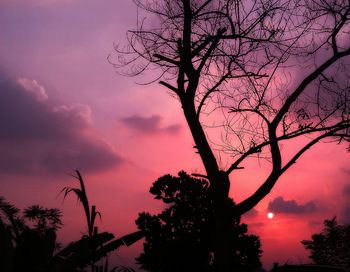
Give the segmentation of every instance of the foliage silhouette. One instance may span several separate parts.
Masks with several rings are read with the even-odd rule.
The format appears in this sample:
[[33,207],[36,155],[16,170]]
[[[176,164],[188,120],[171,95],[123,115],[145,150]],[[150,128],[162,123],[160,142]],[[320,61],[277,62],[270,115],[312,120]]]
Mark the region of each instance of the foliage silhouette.
[[[220,271],[230,271],[230,245],[227,239],[230,231],[229,218],[233,215],[238,217],[256,206],[273,188],[282,175],[288,170],[312,147],[326,139],[338,143],[350,143],[350,112],[349,81],[350,71],[346,62],[350,53],[349,36],[350,16],[350,2],[342,0],[302,0],[298,1],[280,0],[229,0],[134,0],[139,10],[136,28],[127,32],[128,47],[115,47],[118,54],[116,61],[110,60],[119,73],[134,76],[143,75],[146,70],[159,72],[151,83],[158,81],[178,100],[194,141],[194,146],[202,161],[205,172],[203,176],[209,180],[215,209],[214,230],[215,240],[214,261],[220,265]],[[230,191],[230,173],[241,171],[251,158],[264,159],[271,163],[270,172],[257,182],[258,186],[252,194],[234,206],[227,205]],[[280,146],[294,146],[295,141],[302,143],[293,154],[282,150]],[[220,166],[218,160],[224,158],[223,154],[227,154],[228,162],[224,168]]]
[[79,181],[80,188],[68,187],[63,188],[62,192],[64,192],[64,198],[70,193],[74,193],[77,197],[79,202],[83,205],[84,213],[86,218],[88,234],[87,236],[84,235],[81,240],[72,243],[64,249],[56,254],[55,259],[60,267],[61,271],[68,271],[69,268],[73,271],[79,267],[82,268],[89,264],[92,272],[101,268],[94,264],[108,254],[113,251],[124,245],[129,246],[141,239],[144,235],[142,231],[137,231],[129,234],[117,239],[114,239],[114,235],[108,232],[98,233],[98,229],[95,225],[95,220],[97,215],[101,217],[100,213],[96,211],[96,207],[94,204],[90,207],[85,187],[84,181],[80,173],[77,169],[76,171],[77,176],[73,176]]
[[49,209],[36,205],[31,206],[25,209],[21,213],[19,209],[4,200],[4,198],[0,198],[0,233],[1,241],[5,242],[0,256],[5,256],[1,261],[0,266],[6,271],[12,271],[16,272],[25,271],[31,272],[50,271],[52,267],[52,257],[56,244],[56,230],[62,225],[61,218],[61,212],[57,209]]
[[110,272],[135,272],[135,270],[129,267],[121,266],[116,266],[118,267],[114,267]]
[[334,217],[333,219],[324,221],[324,230],[320,233],[316,233],[312,235],[311,240],[304,240],[301,242],[306,249],[310,251],[311,254],[310,257],[315,264],[322,265],[329,265],[350,268],[350,225],[339,225]]
[[97,234],[97,228],[95,225],[95,221],[97,214],[101,220],[101,215],[100,213],[96,211],[96,207],[93,205],[91,206],[91,210],[86,192],[84,182],[82,177],[79,171],[77,169],[76,172],[77,176],[72,176],[77,179],[78,179],[80,187],[80,188],[67,187],[63,188],[62,192],[64,192],[64,199],[69,193],[73,193],[76,194],[78,201],[83,205],[85,216],[87,221],[88,233],[88,234],[91,239],[96,232]]
[[[139,229],[145,232],[144,252],[136,259],[143,269],[156,272],[161,271],[173,272],[178,271],[216,271],[212,261],[213,243],[212,229],[214,228],[214,210],[212,200],[210,196],[209,185],[206,180],[194,178],[183,172],[179,172],[178,177],[166,175],[155,181],[150,189],[150,193],[154,195],[156,199],[162,200],[166,205],[164,211],[157,215],[151,215],[148,213],[141,213],[136,221]],[[247,226],[244,224],[240,224],[240,219],[232,217],[230,223],[231,230],[229,239],[231,243],[230,254],[232,264],[236,271],[252,271],[261,266],[259,258],[262,251],[260,249],[261,244],[258,237],[253,235],[247,235]],[[234,206],[233,200],[229,200],[229,205]]]
[[[129,246],[141,239],[144,235],[142,231],[137,231],[116,239],[112,233],[106,232],[98,233],[97,228],[93,223],[97,213],[93,205],[90,210],[83,180],[81,174],[77,171],[80,188],[64,188],[65,196],[72,191],[77,194],[78,198],[83,200],[85,216],[89,215],[87,223],[88,227],[88,235],[84,235],[80,240],[72,242],[67,246],[56,253],[54,253],[56,246],[56,231],[62,225],[61,218],[61,212],[57,209],[49,209],[36,205],[31,206],[21,211],[1,197],[0,198],[0,271],[5,272],[75,272],[89,265],[92,272],[99,271],[108,271],[108,262],[103,266],[94,264],[98,261],[107,256],[107,254],[117,249],[121,246]],[[113,271],[117,271],[121,269],[128,269],[121,267],[116,267]]]

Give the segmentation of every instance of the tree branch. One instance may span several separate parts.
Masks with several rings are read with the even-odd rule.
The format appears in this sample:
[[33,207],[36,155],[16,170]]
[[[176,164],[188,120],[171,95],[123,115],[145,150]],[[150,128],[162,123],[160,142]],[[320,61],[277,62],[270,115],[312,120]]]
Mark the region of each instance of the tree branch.
[[[321,140],[327,137],[331,137],[336,132],[350,127],[350,123],[339,127],[323,134],[317,137],[311,141],[298,151],[288,163],[282,168],[274,166],[269,176],[266,180],[258,189],[255,193],[235,206],[234,211],[238,213],[238,214],[242,214],[248,211],[258,204],[271,190],[281,175],[292,165],[310,148]],[[276,162],[279,163],[279,161]]]
[[178,61],[176,61],[172,59],[166,57],[159,54],[154,54],[154,57],[158,58],[158,59],[168,62],[177,66],[181,65],[180,64],[180,62]]
[[164,81],[161,81],[158,83],[166,87],[174,92],[180,97],[181,94],[180,93],[178,89],[168,83]]
[[321,140],[321,139],[332,136],[338,136],[336,133],[336,132],[350,127],[350,124],[345,124],[347,125],[343,125],[324,134],[323,134],[311,141],[297,152],[287,164],[282,168],[281,173],[282,174],[292,165],[300,158],[303,154],[304,153],[315,144]]
[[211,44],[209,48],[203,57],[196,71],[198,72],[196,73],[200,73],[206,62],[211,55],[214,50],[219,42],[223,34],[224,33],[226,32],[226,28],[220,28],[217,32],[217,33]]
[[316,69],[309,75],[304,79],[291,95],[287,98],[285,102],[271,123],[276,127],[282,119],[284,115],[288,112],[291,106],[306,88],[310,83],[320,75],[328,68],[339,59],[344,57],[350,55],[350,49],[347,50],[336,54],[335,54]]
[[[305,135],[314,133],[318,132],[331,131],[329,130],[338,131],[339,126],[340,127],[344,127],[345,128],[350,126],[350,121],[342,121],[332,126],[316,128],[311,128],[306,130],[302,130],[294,131],[288,134],[283,135],[277,138],[277,142],[296,138]],[[226,171],[227,174],[229,174],[234,170],[236,169],[240,169],[239,164],[249,156],[253,154],[261,152],[262,148],[270,144],[270,141],[266,141],[252,147],[239,157]],[[333,135],[331,136],[335,136],[337,135]]]

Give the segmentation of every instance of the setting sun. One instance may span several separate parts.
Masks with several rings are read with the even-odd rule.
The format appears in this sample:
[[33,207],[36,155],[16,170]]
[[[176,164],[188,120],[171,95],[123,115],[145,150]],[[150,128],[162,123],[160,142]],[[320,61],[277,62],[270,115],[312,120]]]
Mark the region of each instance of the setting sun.
[[275,216],[274,215],[272,212],[269,212],[267,215],[268,218],[271,219]]

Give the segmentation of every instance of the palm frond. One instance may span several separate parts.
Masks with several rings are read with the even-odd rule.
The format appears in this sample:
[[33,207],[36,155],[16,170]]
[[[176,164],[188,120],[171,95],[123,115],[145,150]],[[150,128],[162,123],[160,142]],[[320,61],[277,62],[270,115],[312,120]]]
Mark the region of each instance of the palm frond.
[[35,224],[35,228],[38,230],[43,229],[48,229],[57,230],[62,224],[61,218],[62,214],[60,210],[58,209],[53,208],[51,209],[45,208],[39,205],[33,205],[23,210],[23,218],[27,219],[31,221]]
[[0,196],[0,216],[1,218],[1,213],[5,215],[5,217],[9,223],[13,233],[13,237],[16,241],[19,235],[19,230],[20,229],[17,229],[22,227],[21,222],[22,224],[22,220],[19,219],[19,209],[17,208],[13,205],[6,201],[4,197]]
[[90,211],[90,207],[85,187],[84,181],[81,174],[77,169],[76,171],[76,176],[73,175],[74,179],[75,177],[79,182],[80,188],[70,187],[65,187],[60,191],[64,193],[64,199],[66,198],[68,194],[73,193],[77,196],[77,199],[83,206],[84,211],[87,223],[89,237],[91,237],[94,235],[95,223],[95,219],[97,215],[101,218],[101,213],[96,211],[96,208],[93,204]]

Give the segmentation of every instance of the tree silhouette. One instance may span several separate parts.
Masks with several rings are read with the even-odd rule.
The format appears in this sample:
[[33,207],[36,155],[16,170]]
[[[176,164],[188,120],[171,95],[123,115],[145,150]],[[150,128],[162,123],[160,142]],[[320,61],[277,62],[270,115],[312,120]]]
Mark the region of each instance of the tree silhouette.
[[[339,143],[349,142],[350,113],[349,76],[346,61],[350,53],[349,34],[350,2],[342,0],[303,0],[299,1],[275,0],[179,0],[134,0],[139,10],[137,27],[126,35],[130,46],[123,48],[117,46],[118,60],[112,62],[120,73],[134,76],[144,74],[145,70],[159,71],[154,81],[159,81],[180,103],[195,144],[195,148],[203,163],[205,171],[202,177],[209,180],[215,211],[215,226],[213,231],[215,236],[214,260],[220,267],[217,271],[229,271],[230,244],[227,238],[230,232],[229,218],[233,215],[238,216],[250,210],[270,192],[280,177],[311,147],[325,139]],[[230,188],[230,174],[243,168],[249,158],[263,158],[271,162],[270,171],[253,194],[234,206],[229,205],[228,196]],[[304,144],[293,154],[281,151],[281,145],[292,145],[297,141]],[[229,161],[226,167],[219,165],[218,160],[225,153]],[[209,135],[222,135],[219,142],[209,139]],[[221,129],[221,133],[211,132],[210,128]]]
[[34,205],[27,208],[21,213],[19,209],[7,202],[4,198],[0,198],[0,235],[3,245],[0,254],[3,258],[0,257],[0,266],[5,272],[10,271],[26,271],[31,272],[50,271],[52,267],[52,257],[56,244],[56,230],[62,225],[61,218],[61,212],[57,209],[50,209],[44,208],[38,205]]
[[350,225],[338,225],[335,217],[331,220],[324,220],[324,228],[321,233],[317,233],[312,235],[311,240],[303,240],[302,243],[305,248],[310,251],[311,254],[310,257],[315,264],[323,265],[342,266],[340,267],[350,268]]
[[[87,229],[88,235],[83,235],[80,240],[74,241],[57,252],[56,233],[57,229],[62,225],[61,218],[61,212],[57,209],[50,209],[35,205],[29,207],[21,211],[13,205],[9,203],[1,196],[0,199],[0,272],[20,272],[24,271],[31,272],[75,272],[90,265],[91,272],[100,271],[108,271],[108,261],[104,266],[96,265],[96,262],[107,256],[107,254],[117,249],[121,246],[129,246],[144,237],[143,231],[137,231],[115,239],[114,234],[107,232],[99,232],[95,224],[95,218],[98,214],[94,205],[90,207],[83,179],[79,171],[76,171],[80,188],[75,188],[67,187],[63,189],[66,197],[69,192],[74,192],[83,205],[85,214],[87,221]],[[126,267],[115,267],[110,271],[133,271]]]
[[[179,176],[175,177],[170,175],[165,175],[154,182],[150,190],[156,199],[160,199],[166,204],[166,208],[159,215],[151,215],[148,213],[141,213],[136,222],[140,230],[144,231],[145,235],[144,251],[137,259],[143,269],[150,271],[166,271],[170,272],[181,271],[216,271],[212,261],[213,243],[212,229],[214,228],[213,213],[213,204],[208,190],[209,186],[207,180],[194,178],[183,172],[179,172]],[[232,217],[230,221],[230,237],[226,237],[231,241],[230,258],[235,271],[252,271],[261,266],[259,258],[261,253],[259,237],[252,235],[247,235],[247,226],[244,224],[240,224],[240,219]],[[229,205],[234,206],[233,200],[229,200]]]

